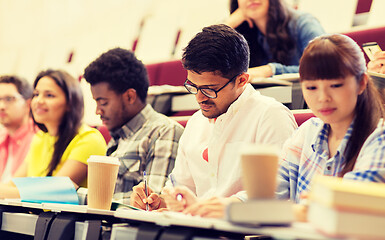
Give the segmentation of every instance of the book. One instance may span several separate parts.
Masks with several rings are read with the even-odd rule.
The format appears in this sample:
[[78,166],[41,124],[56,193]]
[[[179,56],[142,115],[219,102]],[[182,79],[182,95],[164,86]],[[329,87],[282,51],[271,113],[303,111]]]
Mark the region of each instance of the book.
[[385,233],[384,229],[385,223],[385,214],[376,214],[370,213],[349,211],[341,210],[326,206],[315,202],[311,202],[309,208],[308,217],[308,221],[312,224],[315,229],[330,237],[353,237],[361,239],[376,238],[385,238]]
[[79,205],[79,199],[75,187],[73,183],[69,177],[25,177],[21,178],[13,178],[12,180],[18,189],[20,194],[21,202],[42,203],[53,203],[72,204]]
[[289,201],[285,200],[267,199],[259,200],[252,200],[241,203],[232,203],[227,207],[226,217],[228,221],[234,224],[238,224],[250,226],[256,226],[275,225],[279,226],[284,225],[290,225],[294,220],[293,203]]
[[362,211],[369,213],[380,213],[385,214],[385,184],[372,182],[364,182],[345,179],[328,176],[318,176],[314,178],[309,196],[310,202],[316,202],[323,205],[341,210]]

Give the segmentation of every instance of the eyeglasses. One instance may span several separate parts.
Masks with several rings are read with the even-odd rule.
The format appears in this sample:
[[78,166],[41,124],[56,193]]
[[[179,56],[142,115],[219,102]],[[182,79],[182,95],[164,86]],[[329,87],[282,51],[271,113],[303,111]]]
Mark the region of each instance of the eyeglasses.
[[0,97],[0,102],[4,102],[4,104],[10,104],[14,103],[17,99],[21,98],[21,96],[7,96],[3,97]]
[[238,74],[233,77],[223,86],[217,90],[211,89],[212,88],[200,87],[193,85],[187,78],[184,84],[184,86],[188,91],[190,93],[195,95],[197,94],[199,90],[206,96],[212,99],[218,98],[217,97],[217,93],[227,86],[229,83],[236,79],[239,75],[240,74]]

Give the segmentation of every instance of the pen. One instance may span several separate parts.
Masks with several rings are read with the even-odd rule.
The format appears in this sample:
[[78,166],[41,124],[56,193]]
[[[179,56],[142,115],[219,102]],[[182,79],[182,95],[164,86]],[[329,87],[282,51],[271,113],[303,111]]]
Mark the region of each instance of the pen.
[[146,171],[143,171],[143,178],[145,186],[146,203],[146,211],[149,211],[149,206],[147,198],[148,198],[148,193],[147,178]]
[[[176,181],[173,175],[171,173],[170,175],[170,179],[173,186],[174,188],[177,184],[176,183]],[[182,201],[183,197],[182,194],[178,193],[176,197],[177,201]]]

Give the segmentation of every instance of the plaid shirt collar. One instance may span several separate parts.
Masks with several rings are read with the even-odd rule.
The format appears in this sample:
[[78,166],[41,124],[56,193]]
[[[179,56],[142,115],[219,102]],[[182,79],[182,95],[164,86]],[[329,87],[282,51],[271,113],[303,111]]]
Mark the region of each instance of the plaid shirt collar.
[[145,123],[150,115],[154,111],[151,105],[147,104],[142,110],[141,112],[140,112],[134,117],[124,125],[120,128],[114,131],[110,132],[110,134],[112,138],[110,142],[114,142],[119,140],[120,139],[126,139],[133,135],[142,128]]
[[[318,135],[317,134],[315,139],[314,144],[311,145],[313,152],[323,156],[329,156],[328,145],[328,137],[330,130],[330,125],[325,123],[321,126],[321,128]],[[353,120],[348,128],[348,129],[343,139],[337,149],[337,152],[335,156],[331,156],[334,157],[343,156],[347,146],[347,143],[351,136],[353,130],[353,126],[355,121]]]

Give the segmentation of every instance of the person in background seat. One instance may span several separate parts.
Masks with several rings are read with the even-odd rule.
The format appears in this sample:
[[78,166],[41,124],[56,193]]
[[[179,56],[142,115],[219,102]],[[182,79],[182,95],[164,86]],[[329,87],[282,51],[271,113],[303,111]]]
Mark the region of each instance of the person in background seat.
[[0,176],[1,182],[6,182],[10,181],[13,175],[21,164],[22,164],[29,149],[30,144],[37,129],[34,124],[30,114],[30,107],[33,89],[29,82],[26,80],[17,76],[6,75],[8,76],[0,76],[0,123],[5,127],[0,130]]

